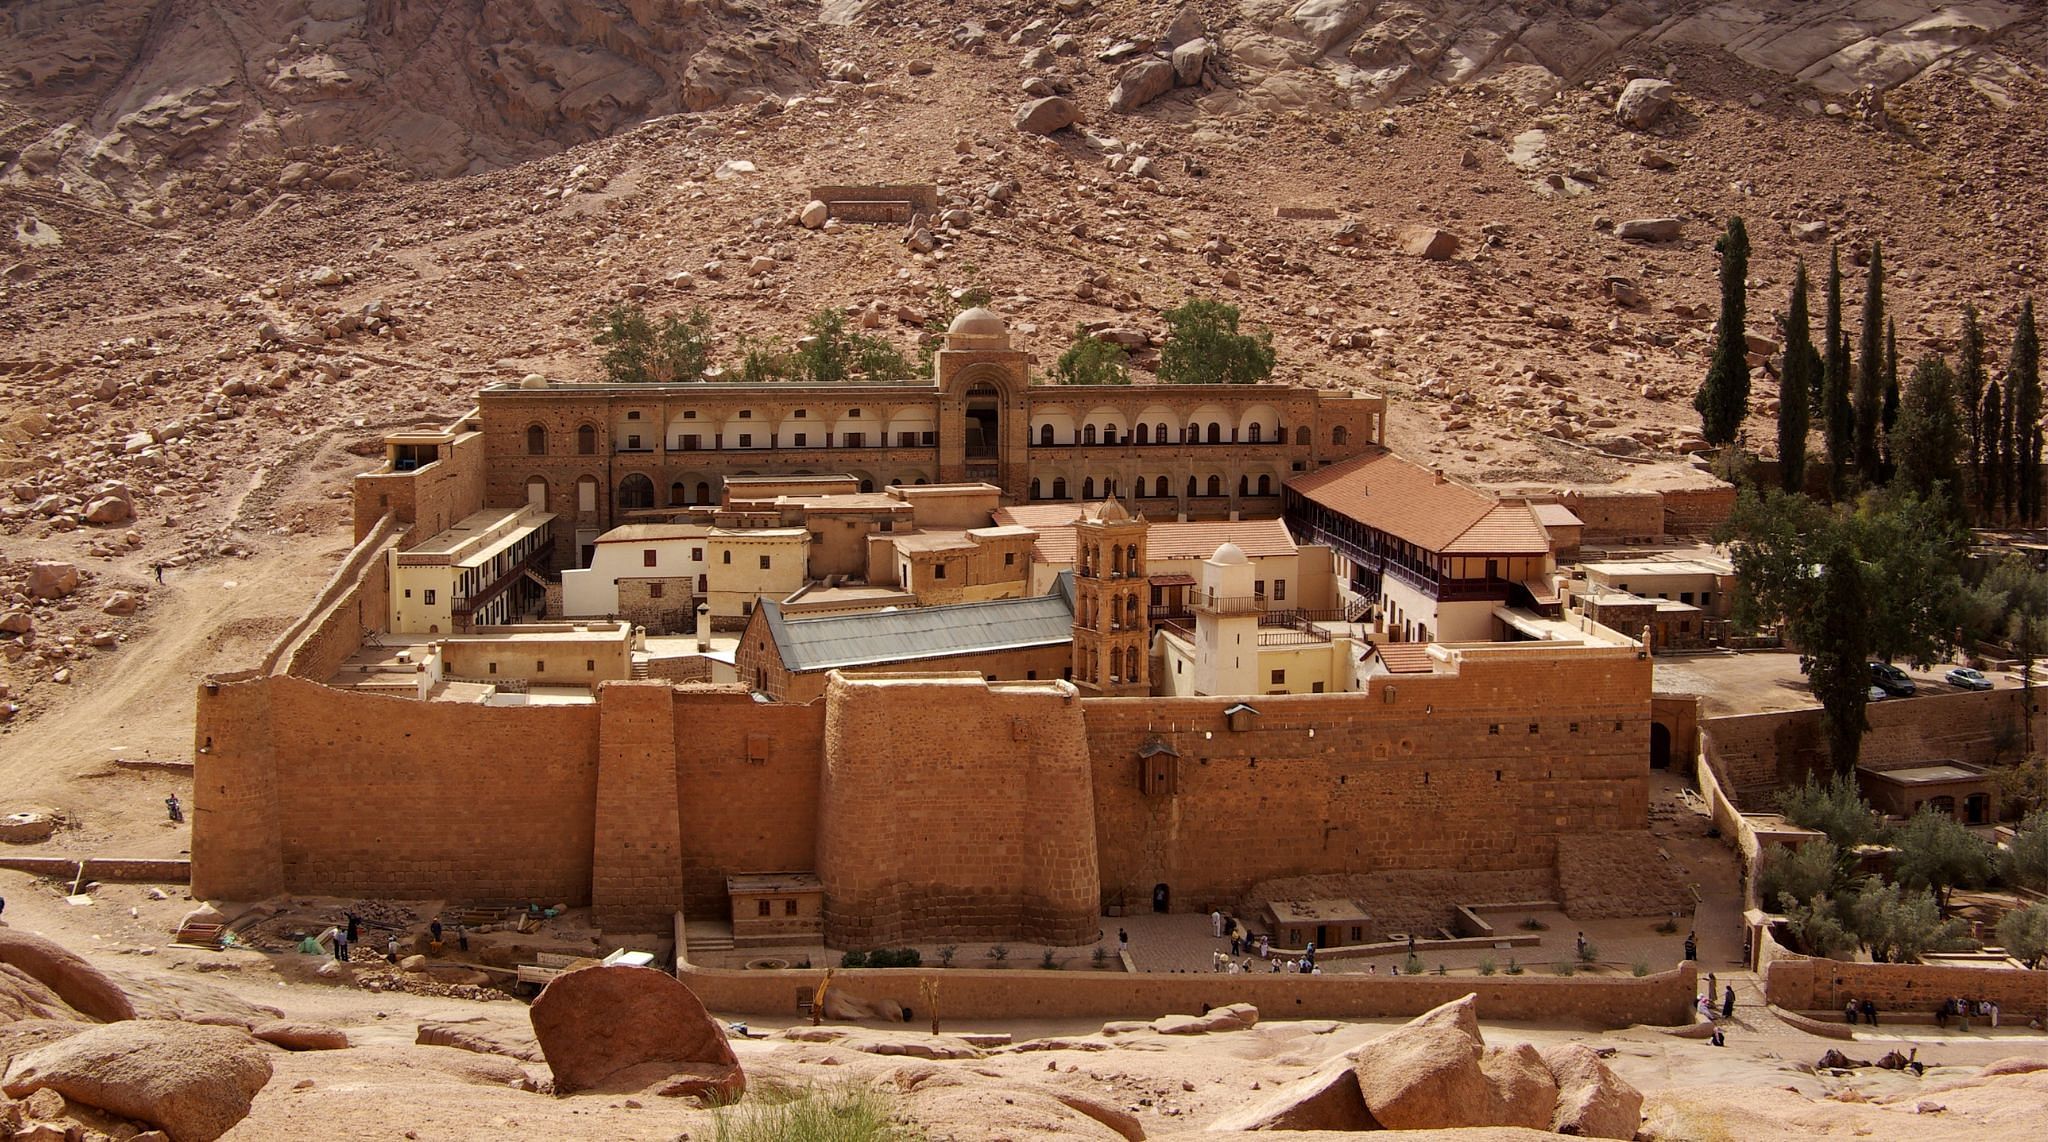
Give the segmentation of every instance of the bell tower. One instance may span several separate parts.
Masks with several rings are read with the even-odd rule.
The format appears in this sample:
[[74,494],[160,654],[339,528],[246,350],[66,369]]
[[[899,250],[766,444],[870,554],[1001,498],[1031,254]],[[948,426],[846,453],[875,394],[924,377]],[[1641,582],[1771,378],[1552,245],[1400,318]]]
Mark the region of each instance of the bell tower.
[[1087,508],[1075,526],[1077,550],[1074,576],[1076,603],[1073,638],[1073,681],[1086,693],[1104,696],[1146,695],[1151,692],[1149,622],[1147,610],[1147,524],[1142,515],[1132,517],[1114,497]]

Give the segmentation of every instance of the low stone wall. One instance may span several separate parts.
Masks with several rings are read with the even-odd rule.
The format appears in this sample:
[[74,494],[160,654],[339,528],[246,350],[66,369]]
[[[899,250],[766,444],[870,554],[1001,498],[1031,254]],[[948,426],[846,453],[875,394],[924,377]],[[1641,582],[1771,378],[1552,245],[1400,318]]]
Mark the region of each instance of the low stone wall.
[[1849,998],[1873,1001],[1880,1012],[1931,1015],[1944,998],[1959,996],[1999,1003],[2003,1020],[2021,1023],[2032,1017],[2048,1017],[2048,972],[1916,964],[1871,964],[1812,958],[1781,952],[1774,954],[1764,972],[1766,1000],[1779,1007],[1799,1011],[1838,1011]]
[[[1690,1022],[1697,986],[1695,967],[1687,962],[1675,970],[1643,977],[1473,977],[1175,973],[961,969],[859,969],[834,971],[832,988],[863,1000],[891,1000],[925,1018],[920,980],[937,981],[942,1019],[1148,1019],[1239,1002],[1253,1003],[1267,1019],[1338,1018],[1408,1018],[1470,993],[1477,993],[1479,1012],[1487,1020],[1575,1023],[1602,1029],[1642,1024],[1666,1026]],[[794,1015],[799,993],[808,996],[825,973],[820,969],[752,971],[697,968],[683,961],[677,974],[711,1010],[723,1014]]]
[[[114,881],[142,883],[190,883],[190,861],[183,859],[86,858],[84,880]],[[43,856],[33,857],[11,857],[0,857],[0,867],[37,875],[69,879],[78,876],[79,862],[76,858]]]

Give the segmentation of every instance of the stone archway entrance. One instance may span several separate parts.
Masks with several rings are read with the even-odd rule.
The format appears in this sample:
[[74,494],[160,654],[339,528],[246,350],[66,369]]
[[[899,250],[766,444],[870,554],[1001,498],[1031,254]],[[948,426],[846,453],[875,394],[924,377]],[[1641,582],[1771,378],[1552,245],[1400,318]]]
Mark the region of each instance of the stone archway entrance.
[[1671,763],[1672,736],[1670,730],[1662,724],[1653,722],[1650,728],[1650,765],[1653,770],[1669,770]]
[[1002,456],[1001,414],[1002,396],[996,386],[988,381],[981,381],[972,385],[965,394],[964,438],[964,452],[970,478],[994,480],[999,476]]

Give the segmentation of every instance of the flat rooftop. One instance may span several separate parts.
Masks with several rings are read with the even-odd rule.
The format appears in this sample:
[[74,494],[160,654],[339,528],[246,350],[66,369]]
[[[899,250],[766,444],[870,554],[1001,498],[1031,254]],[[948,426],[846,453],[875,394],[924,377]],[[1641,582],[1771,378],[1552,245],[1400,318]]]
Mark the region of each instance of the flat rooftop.
[[727,879],[728,891],[732,895],[823,891],[822,881],[816,874],[807,872],[785,872],[735,875]]
[[587,624],[557,624],[485,627],[474,633],[446,636],[438,641],[454,644],[544,643],[549,642],[563,643],[622,640],[631,637],[630,625],[620,622],[594,622]]
[[1690,576],[1709,575],[1724,576],[1733,574],[1733,566],[1727,561],[1697,556],[1686,556],[1667,559],[1605,560],[1586,562],[1578,565],[1586,571],[1616,577],[1652,577],[1662,575],[1681,575]]
[[1369,913],[1353,900],[1334,898],[1299,900],[1269,901],[1268,906],[1280,923],[1311,923],[1338,920],[1361,920],[1370,918]]
[[472,513],[448,528],[416,545],[398,552],[400,566],[443,563],[466,566],[481,564],[553,520],[554,514],[538,511],[527,504],[512,508],[491,508]]
[[1937,763],[1901,769],[1883,770],[1862,770],[1864,776],[1906,785],[1944,783],[1985,779],[1988,775],[1976,770],[1952,763]]

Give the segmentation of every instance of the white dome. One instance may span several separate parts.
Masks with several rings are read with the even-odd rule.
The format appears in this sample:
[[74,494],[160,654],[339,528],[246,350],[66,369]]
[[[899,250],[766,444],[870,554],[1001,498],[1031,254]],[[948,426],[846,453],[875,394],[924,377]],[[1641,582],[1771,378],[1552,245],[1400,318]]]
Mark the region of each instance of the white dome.
[[1007,336],[1007,327],[1003,317],[986,308],[974,307],[963,311],[952,320],[947,333],[981,336]]
[[1214,563],[1226,565],[1243,565],[1249,562],[1245,554],[1235,543],[1225,542],[1215,550],[1210,561]]

